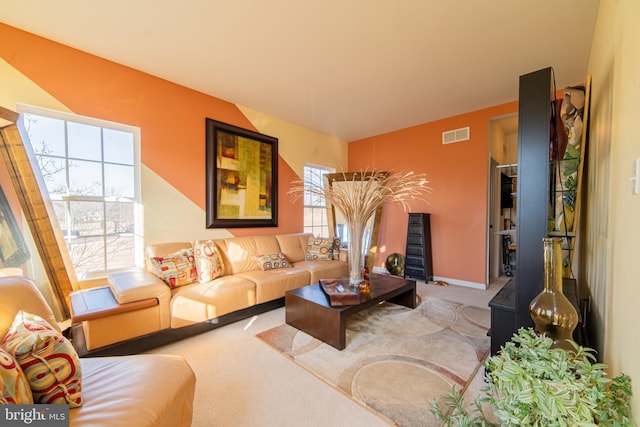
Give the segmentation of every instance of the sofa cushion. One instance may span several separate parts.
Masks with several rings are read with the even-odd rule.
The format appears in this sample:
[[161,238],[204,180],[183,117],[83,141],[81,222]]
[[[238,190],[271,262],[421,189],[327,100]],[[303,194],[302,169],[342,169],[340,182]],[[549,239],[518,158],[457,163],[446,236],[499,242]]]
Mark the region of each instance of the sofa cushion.
[[192,241],[175,241],[173,242],[154,243],[149,245],[145,248],[145,254],[146,266],[147,270],[151,271],[152,269],[151,258],[158,257],[163,257],[169,254],[171,254],[187,249],[192,248]]
[[196,269],[199,283],[203,283],[208,282],[224,274],[224,266],[222,258],[216,245],[212,240],[204,241],[196,240],[193,244],[193,250]]
[[190,248],[162,257],[151,257],[150,262],[152,267],[151,272],[163,280],[169,287],[174,288],[192,283],[197,280],[197,272],[194,260],[193,250]]
[[296,268],[285,268],[281,269],[274,269],[265,271],[257,270],[239,273],[236,276],[248,279],[255,283],[256,295],[256,303],[259,304],[284,297],[286,291],[308,285],[310,284],[310,274],[308,271]]
[[248,236],[244,237],[238,237],[225,239],[221,242],[217,242],[221,251],[224,253],[224,261],[227,274],[234,274],[256,270],[261,270],[255,258],[259,255],[272,253],[281,251],[277,239],[273,236]]
[[294,263],[293,267],[307,270],[310,274],[310,284],[318,283],[320,279],[327,279],[344,278],[349,276],[348,266],[348,262],[344,261],[334,261],[313,260],[309,261],[301,261]]
[[192,425],[192,411],[196,379],[192,369],[182,357],[165,354],[143,354],[130,356],[82,358],[83,386],[84,406],[70,411],[70,426],[113,427],[187,427]]
[[82,375],[78,355],[70,342],[59,333],[46,321],[39,316],[20,311],[16,316],[13,323],[1,344],[4,349],[15,358],[23,370],[32,390],[34,402],[42,404],[67,404],[71,407],[77,407],[82,405]]
[[292,266],[282,252],[273,253],[257,256],[256,259],[261,270],[264,271],[274,269],[285,268],[289,268]]
[[177,328],[202,322],[242,309],[250,307],[256,304],[256,286],[254,282],[243,277],[232,275],[226,275],[206,283],[197,283],[176,289],[171,301],[171,328]]
[[328,260],[330,261],[339,259],[340,245],[340,238],[336,237],[331,238],[327,237],[319,237],[309,236],[307,248],[305,255],[305,260]]
[[33,398],[28,380],[20,366],[10,354],[0,347],[0,404],[33,404]]
[[275,236],[279,244],[280,250],[287,258],[292,263],[304,260],[309,238],[313,234],[309,233],[290,233],[286,234],[280,234]]
[[119,304],[127,304],[133,302],[149,299],[158,299],[160,305],[166,298],[167,302],[170,297],[170,291],[162,280],[155,275],[143,270],[137,270],[135,271],[128,271],[112,273],[108,275],[107,283],[113,295]]

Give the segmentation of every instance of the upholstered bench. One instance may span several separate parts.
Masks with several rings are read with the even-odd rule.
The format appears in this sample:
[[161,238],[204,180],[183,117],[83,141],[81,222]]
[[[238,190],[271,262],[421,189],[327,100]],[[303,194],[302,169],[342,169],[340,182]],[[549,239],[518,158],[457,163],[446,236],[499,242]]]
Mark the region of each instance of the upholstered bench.
[[145,271],[113,273],[108,278],[108,286],[86,289],[72,292],[70,296],[72,319],[73,323],[82,323],[86,349],[91,350],[168,328],[170,324],[169,304],[171,293],[167,286],[155,276]]

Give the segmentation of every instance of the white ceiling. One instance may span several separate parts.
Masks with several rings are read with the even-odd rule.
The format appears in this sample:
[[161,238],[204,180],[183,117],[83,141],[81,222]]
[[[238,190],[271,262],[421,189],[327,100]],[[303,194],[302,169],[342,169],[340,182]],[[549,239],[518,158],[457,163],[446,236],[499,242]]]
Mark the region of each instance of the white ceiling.
[[510,101],[518,98],[518,76],[552,65],[558,87],[584,82],[599,0],[207,0],[22,0],[0,0],[0,21],[25,30],[243,106],[251,108],[348,141],[359,139]]

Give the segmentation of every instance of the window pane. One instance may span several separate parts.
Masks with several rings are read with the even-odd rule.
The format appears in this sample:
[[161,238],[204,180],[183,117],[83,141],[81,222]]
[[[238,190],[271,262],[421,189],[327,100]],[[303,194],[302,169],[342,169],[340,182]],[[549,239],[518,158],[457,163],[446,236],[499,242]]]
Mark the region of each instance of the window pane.
[[125,235],[122,234],[118,235],[112,235],[107,237],[107,269],[114,269],[125,268],[129,266],[134,265],[135,261],[134,244],[134,235]]
[[313,194],[309,199],[309,205],[315,206],[319,206],[324,207],[325,205],[325,201],[324,197],[319,195]]
[[329,233],[328,226],[314,226],[313,229],[313,234],[317,237],[325,237],[329,236]]
[[72,201],[70,203],[71,221],[72,222],[71,226],[73,230],[78,232],[82,236],[91,236],[103,234],[104,206],[103,202],[94,202]]
[[101,235],[96,237],[79,237],[67,241],[71,259],[75,268],[76,275],[81,279],[86,278],[89,273],[104,271],[105,267],[104,254],[104,241]]
[[80,159],[102,161],[101,129],[100,127],[71,122],[67,122],[68,136],[69,157]]
[[135,182],[134,167],[109,164],[104,164],[105,180],[105,197],[117,197],[134,198],[135,194]]
[[118,234],[123,233],[128,234],[134,232],[134,203],[110,202],[106,204],[106,234]]
[[313,208],[307,207],[305,207],[303,213],[304,216],[303,221],[305,227],[312,227],[313,225]]
[[320,209],[317,208],[313,209],[313,217],[312,221],[314,226],[321,226],[326,224],[326,213],[325,209]]
[[134,165],[134,139],[132,133],[110,129],[103,129],[104,147],[104,161],[107,162],[125,164],[130,165]]
[[36,154],[42,154],[65,157],[65,138],[64,121],[62,120],[29,114],[24,114],[24,124],[33,149]]
[[101,163],[75,160],[70,162],[69,169],[69,192],[72,195],[87,196],[102,196],[102,170]]
[[36,156],[44,180],[48,191],[50,195],[66,195],[67,193],[65,162],[64,159],[42,156]]
[[52,205],[57,219],[61,229],[63,230],[63,234],[66,235],[68,230],[67,219],[66,202],[60,201],[52,201]]

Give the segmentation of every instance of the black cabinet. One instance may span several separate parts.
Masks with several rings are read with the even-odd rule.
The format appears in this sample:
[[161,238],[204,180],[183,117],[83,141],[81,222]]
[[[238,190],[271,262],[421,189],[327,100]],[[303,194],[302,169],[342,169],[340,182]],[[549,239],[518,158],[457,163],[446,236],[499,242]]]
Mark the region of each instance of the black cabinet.
[[515,305],[515,284],[514,279],[510,279],[489,303],[491,314],[491,327],[490,331],[491,341],[491,355],[496,355],[504,344],[510,340],[516,330]]
[[553,71],[550,67],[538,71],[520,76],[519,85],[518,142],[518,166],[516,222],[516,238],[517,244],[515,277],[507,288],[498,293],[489,304],[492,312],[491,339],[492,352],[498,349],[521,327],[534,326],[529,313],[529,303],[543,288],[543,239],[548,233],[549,185],[549,151],[555,94],[555,87]]
[[[491,340],[491,355],[496,355],[504,344],[511,339],[513,335],[522,325],[518,326],[516,322],[516,281],[511,278],[489,303],[491,314],[491,328],[490,332]],[[577,292],[576,279],[563,278],[563,292],[578,312],[578,324],[573,333],[573,340],[578,344],[584,346],[588,344],[585,330],[586,328],[586,319],[583,318]]]
[[424,213],[409,213],[405,258],[404,276],[427,281],[433,280],[432,252],[431,247],[430,214]]

